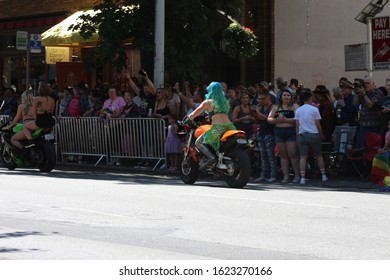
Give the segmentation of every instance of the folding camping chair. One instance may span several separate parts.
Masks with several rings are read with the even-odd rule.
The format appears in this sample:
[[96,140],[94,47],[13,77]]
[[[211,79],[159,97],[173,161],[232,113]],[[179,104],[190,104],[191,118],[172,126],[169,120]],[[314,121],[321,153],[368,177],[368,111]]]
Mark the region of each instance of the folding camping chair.
[[346,175],[349,171],[348,165],[348,161],[345,154],[347,149],[351,149],[354,145],[355,141],[355,137],[357,129],[357,126],[336,126],[333,133],[332,138],[332,142],[328,142],[322,143],[323,151],[323,156],[327,172],[333,175],[339,175],[341,174]]
[[365,140],[367,147],[351,149],[346,151],[346,155],[348,159],[351,163],[355,170],[363,181],[367,181],[369,179],[372,162],[377,151],[380,147],[381,141],[381,135],[377,133],[366,132],[365,136]]

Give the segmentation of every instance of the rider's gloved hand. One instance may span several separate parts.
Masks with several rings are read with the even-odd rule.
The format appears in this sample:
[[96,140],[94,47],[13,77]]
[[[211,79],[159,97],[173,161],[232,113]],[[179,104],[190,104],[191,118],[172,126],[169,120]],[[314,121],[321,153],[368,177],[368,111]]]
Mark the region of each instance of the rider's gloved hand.
[[11,124],[2,128],[3,131],[7,131],[11,130],[11,129],[14,125]]
[[183,123],[185,125],[190,123],[191,121],[189,117],[187,116],[185,116],[182,121],[182,125]]

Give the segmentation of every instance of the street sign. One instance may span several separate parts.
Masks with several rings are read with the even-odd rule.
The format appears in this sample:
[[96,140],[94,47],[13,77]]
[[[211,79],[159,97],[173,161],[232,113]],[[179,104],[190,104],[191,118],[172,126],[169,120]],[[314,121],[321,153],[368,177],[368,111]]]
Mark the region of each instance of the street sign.
[[373,70],[390,70],[390,17],[388,16],[386,17],[378,17],[372,19],[372,44],[373,54],[372,52],[373,60]]
[[31,34],[30,37],[30,52],[33,53],[41,53],[41,35],[39,34]]
[[360,43],[362,44],[345,45],[344,47],[345,59],[345,71],[360,71],[367,70],[367,44],[365,43]]
[[28,32],[24,31],[17,31],[16,42],[16,49],[19,50],[27,50],[27,42]]

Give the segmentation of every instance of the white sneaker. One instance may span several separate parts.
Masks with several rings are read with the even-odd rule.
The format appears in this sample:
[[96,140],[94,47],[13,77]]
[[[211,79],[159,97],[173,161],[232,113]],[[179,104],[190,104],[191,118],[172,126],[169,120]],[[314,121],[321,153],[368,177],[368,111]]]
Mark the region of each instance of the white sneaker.
[[282,184],[289,183],[289,178],[287,177],[282,180]]
[[301,178],[300,180],[300,184],[303,185],[305,185],[305,178]]
[[160,169],[166,169],[167,168],[166,164],[163,163],[160,167]]
[[266,181],[266,178],[263,176],[261,176],[257,178],[253,181],[257,182],[261,182]]
[[277,180],[276,179],[275,177],[271,177],[268,179],[267,180],[268,183],[272,183]]
[[297,183],[301,181],[299,177],[295,177],[292,181],[292,183]]
[[322,182],[324,182],[328,181],[328,177],[325,175],[323,175],[322,178]]

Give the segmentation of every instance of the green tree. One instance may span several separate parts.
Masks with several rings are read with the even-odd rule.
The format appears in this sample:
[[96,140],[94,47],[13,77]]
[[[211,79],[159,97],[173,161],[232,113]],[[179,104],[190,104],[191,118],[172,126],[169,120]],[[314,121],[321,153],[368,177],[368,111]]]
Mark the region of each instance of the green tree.
[[[165,17],[165,68],[171,78],[180,78],[200,81],[204,78],[201,69],[203,57],[211,53],[219,51],[219,42],[215,41],[213,35],[228,26],[230,22],[220,14],[219,10],[234,18],[239,18],[239,0],[166,0]],[[93,15],[83,15],[71,28],[75,30],[80,30],[80,34],[85,38],[89,37],[95,32],[99,32],[99,38],[93,58],[87,60],[99,63],[109,62],[119,70],[123,67],[125,62],[122,44],[132,38],[134,46],[140,48],[143,66],[148,70],[153,68],[154,47],[155,11],[155,0],[104,0],[92,7],[97,13]]]

